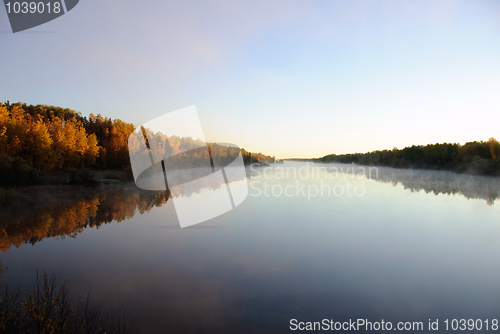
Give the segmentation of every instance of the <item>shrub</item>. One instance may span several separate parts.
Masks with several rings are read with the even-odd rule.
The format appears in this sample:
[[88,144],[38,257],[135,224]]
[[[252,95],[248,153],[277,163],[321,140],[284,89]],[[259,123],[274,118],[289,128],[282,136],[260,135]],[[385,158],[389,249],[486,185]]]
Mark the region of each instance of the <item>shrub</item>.
[[[34,287],[27,290],[27,297],[20,301],[20,288],[15,295],[0,285],[0,333],[12,334],[16,333],[63,334],[126,334],[139,332],[130,316],[130,312],[120,304],[117,310],[106,310],[101,303],[96,304],[91,301],[89,290],[85,299],[80,297],[75,308],[69,297],[69,281],[65,280],[62,283],[54,271],[51,275],[44,272],[40,275],[37,270],[37,278]],[[7,268],[3,267],[0,262],[0,278]]]
[[31,163],[27,161],[20,157],[12,157],[8,156],[4,153],[0,153],[0,185],[7,186],[15,186],[32,185],[41,183],[41,179],[38,170],[32,167]]

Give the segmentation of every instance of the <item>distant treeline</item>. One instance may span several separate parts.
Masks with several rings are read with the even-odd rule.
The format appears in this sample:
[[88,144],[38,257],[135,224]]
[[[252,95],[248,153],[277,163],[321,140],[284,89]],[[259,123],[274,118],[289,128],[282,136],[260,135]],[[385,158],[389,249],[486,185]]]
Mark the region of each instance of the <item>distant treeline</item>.
[[[8,103],[0,103],[0,185],[18,185],[35,184],[43,182],[41,175],[48,172],[61,171],[67,171],[84,168],[93,169],[130,169],[130,163],[128,147],[128,137],[135,129],[135,125],[119,120],[92,114],[88,117],[82,116],[79,112],[66,108],[42,105],[27,105],[21,102],[13,104]],[[274,158],[260,153],[256,154],[242,150],[243,157],[246,164],[261,161],[273,162]],[[169,141],[172,151],[183,152],[181,138],[177,137]]]
[[396,148],[389,150],[381,150],[365,153],[343,154],[341,155],[331,154],[318,159],[317,161],[322,162],[353,163],[365,165],[387,166],[401,168],[434,169],[435,170],[449,170],[474,174],[489,175],[500,175],[500,144],[496,139],[491,138],[487,141],[479,141],[469,142],[463,145],[455,143],[431,144],[423,146],[416,146],[406,147],[400,150]]

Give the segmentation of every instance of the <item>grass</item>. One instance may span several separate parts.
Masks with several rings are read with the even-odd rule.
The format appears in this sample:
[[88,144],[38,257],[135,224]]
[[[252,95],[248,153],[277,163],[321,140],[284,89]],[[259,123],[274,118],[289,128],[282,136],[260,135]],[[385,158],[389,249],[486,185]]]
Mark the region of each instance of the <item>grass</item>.
[[[139,333],[139,328],[132,319],[130,311],[120,303],[117,309],[106,309],[103,304],[92,302],[90,289],[85,297],[80,296],[76,304],[69,299],[69,290],[70,286],[68,280],[61,281],[58,275],[54,272],[50,274],[37,272],[35,284],[28,288],[24,296],[21,290],[11,291],[8,286],[0,285],[0,333],[17,333],[56,334],[124,334]],[[0,262],[0,279],[7,270]]]

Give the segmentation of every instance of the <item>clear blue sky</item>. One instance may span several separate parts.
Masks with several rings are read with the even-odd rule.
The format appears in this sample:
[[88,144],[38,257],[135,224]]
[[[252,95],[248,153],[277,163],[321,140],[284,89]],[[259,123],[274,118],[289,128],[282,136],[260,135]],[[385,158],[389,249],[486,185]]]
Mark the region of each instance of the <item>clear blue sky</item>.
[[51,104],[78,110],[84,115],[99,113],[139,125],[164,113],[196,104],[207,140],[234,143],[248,150],[284,157],[316,157],[331,153],[359,152],[418,144],[487,140],[491,135],[500,140],[500,1],[293,1],[171,1],[82,0],[73,10],[58,19],[24,32],[12,35],[5,10],[0,9],[0,100],[33,104]]

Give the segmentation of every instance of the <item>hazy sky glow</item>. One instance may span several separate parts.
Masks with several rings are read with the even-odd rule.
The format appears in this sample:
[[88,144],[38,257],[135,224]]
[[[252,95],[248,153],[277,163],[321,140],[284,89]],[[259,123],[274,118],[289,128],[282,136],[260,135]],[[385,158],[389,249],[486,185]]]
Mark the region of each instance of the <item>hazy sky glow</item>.
[[331,153],[363,152],[379,149],[440,142],[461,142],[500,137],[500,1],[236,1],[171,1],[82,0],[71,12],[51,22],[24,32],[12,35],[5,10],[0,9],[0,100],[21,101],[32,104],[52,104],[81,111],[84,115],[99,113],[139,125],[164,113],[196,104],[207,140],[233,143],[248,150],[284,157],[316,157]]

